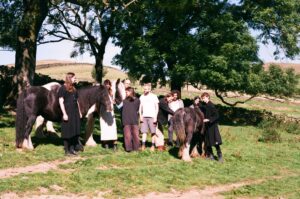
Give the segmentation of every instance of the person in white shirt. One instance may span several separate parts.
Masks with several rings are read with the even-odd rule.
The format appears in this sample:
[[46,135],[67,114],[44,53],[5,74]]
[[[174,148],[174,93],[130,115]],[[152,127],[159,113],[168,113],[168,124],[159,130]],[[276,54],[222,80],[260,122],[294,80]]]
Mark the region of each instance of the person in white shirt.
[[[181,101],[181,96],[180,91],[176,90],[172,90],[171,92],[173,96],[173,101],[169,103],[169,106],[171,110],[175,112],[177,110],[184,107],[184,104],[182,100]],[[173,124],[172,117],[173,116],[169,115],[169,119],[168,136],[168,144],[169,146],[173,146]]]
[[155,140],[156,132],[157,120],[157,116],[159,108],[158,103],[159,105],[159,101],[157,96],[151,92],[151,85],[152,84],[148,83],[143,86],[144,91],[143,95],[140,96],[140,103],[139,112],[141,125],[142,139],[142,150],[145,150],[145,147],[147,135],[148,130],[150,129],[152,140],[151,152],[155,150]]

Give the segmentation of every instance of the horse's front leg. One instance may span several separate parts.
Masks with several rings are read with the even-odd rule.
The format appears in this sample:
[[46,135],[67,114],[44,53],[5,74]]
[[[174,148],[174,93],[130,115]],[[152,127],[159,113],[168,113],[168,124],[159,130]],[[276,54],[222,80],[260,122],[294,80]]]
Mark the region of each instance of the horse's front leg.
[[22,147],[23,148],[31,150],[35,149],[34,148],[32,144],[30,133],[31,133],[33,126],[36,120],[37,116],[33,115],[28,118],[27,123],[25,129],[25,136]]
[[185,142],[183,150],[182,160],[189,162],[191,161],[190,152],[189,154],[190,150],[190,146],[193,135],[193,129],[190,124],[189,126],[188,124],[188,127],[186,129],[187,136]]

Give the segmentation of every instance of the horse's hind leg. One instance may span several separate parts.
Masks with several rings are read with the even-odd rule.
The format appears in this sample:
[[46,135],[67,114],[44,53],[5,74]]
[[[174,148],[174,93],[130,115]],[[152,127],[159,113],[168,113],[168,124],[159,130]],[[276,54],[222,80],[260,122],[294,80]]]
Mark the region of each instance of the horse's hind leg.
[[95,118],[94,119],[93,113],[91,113],[87,115],[87,124],[85,133],[86,135],[86,141],[85,145],[88,146],[97,146],[97,143],[94,141],[93,136],[93,130]]
[[191,142],[190,149],[191,153],[190,151],[190,156],[193,158],[200,157],[200,155],[198,151],[198,147],[197,144],[200,143],[200,133],[196,132],[193,135]]
[[27,121],[27,123],[25,129],[25,138],[23,143],[22,148],[27,148],[25,149],[33,150],[34,148],[32,144],[31,138],[30,134],[33,126],[36,120],[36,116],[30,116]]
[[43,130],[45,126],[45,121],[43,117],[42,116],[38,116],[35,123],[35,132],[37,133],[35,133],[37,137],[41,138],[44,137]]
[[56,132],[53,126],[53,122],[49,121],[47,121],[46,124],[47,132],[53,133],[57,133]]

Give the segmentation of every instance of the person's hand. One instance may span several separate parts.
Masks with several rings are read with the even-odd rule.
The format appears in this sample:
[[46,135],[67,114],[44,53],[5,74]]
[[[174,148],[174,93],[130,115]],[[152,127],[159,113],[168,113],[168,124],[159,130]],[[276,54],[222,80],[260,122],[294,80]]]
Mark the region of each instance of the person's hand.
[[140,123],[143,123],[143,117],[140,117]]
[[68,121],[68,115],[66,114],[63,115],[63,120],[66,121]]
[[80,113],[80,118],[82,118],[82,113],[80,111],[79,115]]
[[203,121],[206,123],[210,121],[209,119],[204,119]]

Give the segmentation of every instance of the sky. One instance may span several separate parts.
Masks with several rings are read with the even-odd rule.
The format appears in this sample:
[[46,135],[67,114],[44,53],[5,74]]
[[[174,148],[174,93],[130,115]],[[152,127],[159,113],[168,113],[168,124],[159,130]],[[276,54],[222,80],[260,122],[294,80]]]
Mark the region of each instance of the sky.
[[[76,58],[69,58],[73,48],[73,43],[69,41],[61,41],[63,42],[49,44],[39,45],[37,49],[37,60],[58,60],[73,61],[78,63],[82,62],[95,63],[94,58],[87,53]],[[288,59],[283,57],[283,58],[279,60],[275,60],[273,54],[275,47],[272,45],[266,45],[260,44],[259,57],[265,62],[299,63],[300,63],[300,58],[293,60]],[[104,65],[109,66],[117,67],[119,66],[114,66],[111,62],[114,56],[122,50],[115,46],[109,40],[109,42],[106,48],[106,52],[104,56]],[[15,60],[15,52],[9,51],[0,51],[0,65],[10,64],[14,64]]]

